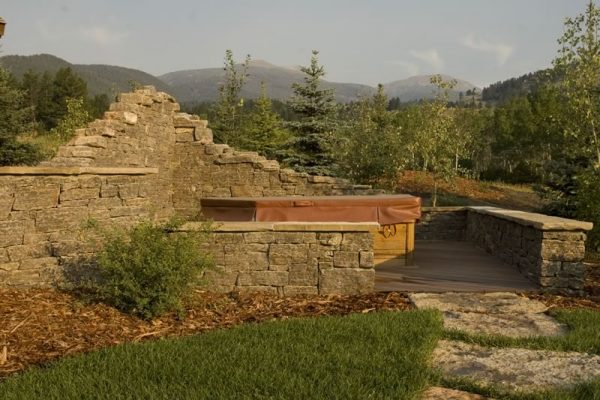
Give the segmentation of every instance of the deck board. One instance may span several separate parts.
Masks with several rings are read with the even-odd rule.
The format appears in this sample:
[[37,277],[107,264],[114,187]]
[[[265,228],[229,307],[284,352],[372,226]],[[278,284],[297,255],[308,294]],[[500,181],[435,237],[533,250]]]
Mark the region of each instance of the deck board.
[[459,291],[534,291],[540,289],[537,285],[527,279],[514,267],[507,264],[466,242],[444,241],[416,241],[413,266],[400,266],[393,263],[385,263],[376,267],[376,291],[405,291],[428,292]]

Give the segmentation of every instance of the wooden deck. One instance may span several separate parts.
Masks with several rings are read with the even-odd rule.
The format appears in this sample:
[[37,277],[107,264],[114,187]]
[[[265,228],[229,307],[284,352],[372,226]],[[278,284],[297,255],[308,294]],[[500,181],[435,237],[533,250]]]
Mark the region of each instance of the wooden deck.
[[443,292],[448,291],[475,291],[479,292],[502,291],[536,291],[539,287],[520,274],[516,268],[504,263],[467,242],[439,241],[417,241],[415,245],[414,266],[399,266],[392,263],[385,263],[376,267],[376,290],[383,291]]

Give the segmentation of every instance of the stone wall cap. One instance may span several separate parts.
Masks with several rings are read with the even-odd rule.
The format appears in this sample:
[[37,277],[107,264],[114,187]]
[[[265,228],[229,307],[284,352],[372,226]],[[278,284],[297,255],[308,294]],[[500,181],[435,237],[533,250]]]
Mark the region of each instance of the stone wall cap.
[[19,167],[11,167],[0,167],[0,175],[13,175],[17,176],[30,175],[144,175],[155,174],[159,173],[158,168],[122,167]]
[[477,206],[467,207],[471,211],[481,214],[494,216],[502,219],[509,220],[522,225],[529,226],[545,231],[577,231],[581,230],[588,231],[593,228],[594,223],[545,215],[543,214],[527,212],[515,210],[510,210],[493,207]]

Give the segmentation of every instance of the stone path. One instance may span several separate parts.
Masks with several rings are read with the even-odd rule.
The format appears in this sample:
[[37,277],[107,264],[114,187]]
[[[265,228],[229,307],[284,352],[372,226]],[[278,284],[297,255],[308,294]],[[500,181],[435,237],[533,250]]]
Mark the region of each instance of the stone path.
[[[573,352],[563,352],[514,348],[489,348],[463,342],[441,340],[433,354],[433,365],[441,370],[444,375],[450,377],[468,378],[482,385],[493,385],[506,390],[534,391],[557,387],[566,386],[600,377],[600,356]],[[547,309],[542,303],[519,296],[513,293],[415,293],[408,296],[418,309],[432,308],[439,310],[443,313],[445,328],[458,330],[473,334],[494,334],[512,337],[545,336],[557,336],[567,333],[567,327],[559,323],[544,313]],[[485,399],[465,392],[455,391],[445,393],[442,388],[432,388],[424,394],[423,399],[433,400],[442,398],[455,399]]]

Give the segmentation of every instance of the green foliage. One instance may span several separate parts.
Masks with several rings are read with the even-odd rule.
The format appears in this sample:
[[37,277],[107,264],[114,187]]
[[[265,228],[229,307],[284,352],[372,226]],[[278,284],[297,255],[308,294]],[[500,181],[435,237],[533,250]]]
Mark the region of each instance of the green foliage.
[[579,173],[577,177],[577,191],[575,196],[577,204],[576,217],[586,221],[593,222],[595,228],[588,233],[588,239],[586,249],[600,254],[600,174],[596,169],[589,168]]
[[340,166],[341,174],[356,182],[374,184],[379,183],[384,185],[392,180],[398,170],[402,165],[401,150],[402,143],[401,130],[394,122],[394,114],[387,111],[389,102],[382,85],[378,85],[378,91],[370,98],[365,98],[358,102],[347,107],[346,113],[349,121],[341,130],[340,137],[340,149],[336,152]]
[[273,111],[272,101],[267,96],[265,83],[261,82],[261,96],[252,102],[252,106],[249,112],[245,114],[241,130],[241,134],[239,138],[239,146],[246,150],[256,151],[269,158],[275,158],[277,152],[281,147],[289,138],[290,134],[283,126],[283,121],[279,115]]
[[60,120],[56,127],[51,130],[49,134],[58,136],[63,142],[65,142],[72,138],[76,129],[84,127],[87,123],[91,121],[91,117],[86,109],[83,98],[71,98],[66,99],[67,111],[62,120]]
[[243,64],[237,66],[234,60],[232,50],[226,50],[224,64],[225,75],[223,84],[219,88],[219,99],[215,106],[214,114],[215,119],[211,126],[215,135],[215,139],[221,142],[236,146],[240,143],[242,114],[244,102],[240,95],[248,75],[247,71],[249,67],[250,57],[248,54]]
[[283,162],[297,170],[313,174],[334,175],[336,171],[333,144],[337,126],[335,118],[336,110],[332,89],[320,89],[321,79],[325,74],[324,67],[318,64],[318,51],[313,49],[310,66],[300,68],[305,75],[304,84],[294,83],[292,87],[294,94],[288,103],[293,112],[297,115],[298,120],[291,121],[286,125],[294,135],[287,145],[289,149],[283,156]]
[[17,140],[18,135],[33,128],[31,108],[27,106],[24,92],[17,87],[9,72],[0,67],[0,165],[34,164],[35,162],[39,161],[40,155],[37,148],[30,144],[22,143]]
[[131,313],[146,319],[150,319],[168,311],[181,311],[182,299],[194,285],[201,283],[200,276],[201,272],[212,265],[211,259],[199,249],[209,231],[208,227],[202,232],[172,232],[182,225],[181,221],[173,220],[165,224],[157,224],[150,222],[143,222],[127,230],[116,228],[109,230],[99,230],[102,246],[97,255],[97,264],[100,276],[95,288],[102,300],[125,312]]

